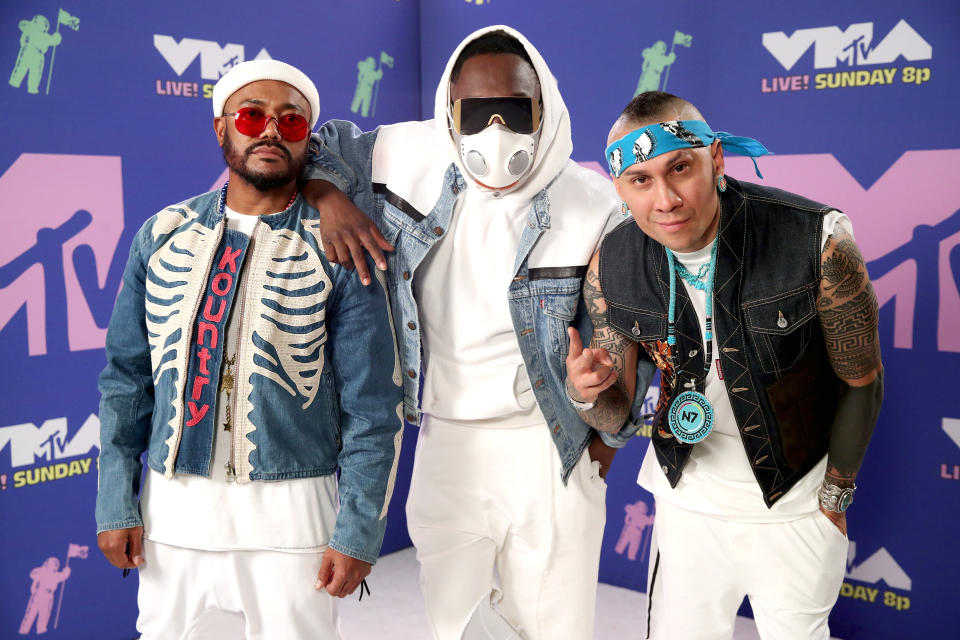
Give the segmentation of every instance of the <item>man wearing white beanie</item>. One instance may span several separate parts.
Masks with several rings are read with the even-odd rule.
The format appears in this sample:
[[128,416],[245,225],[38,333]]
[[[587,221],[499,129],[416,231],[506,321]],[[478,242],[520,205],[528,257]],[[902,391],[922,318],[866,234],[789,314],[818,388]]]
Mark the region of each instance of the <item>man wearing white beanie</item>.
[[[401,391],[396,346],[389,319],[389,302],[382,281],[364,287],[356,274],[328,261],[317,231],[319,214],[297,193],[296,184],[319,107],[318,91],[304,73],[280,61],[258,60],[238,64],[219,80],[213,91],[214,128],[230,173],[225,187],[167,207],[146,222],[135,237],[107,337],[107,365],[100,377],[101,450],[96,511],[99,546],[113,565],[140,571],[138,630],[144,640],[173,638],[340,639],[335,597],[352,594],[368,574],[380,550],[399,452]],[[138,503],[142,452],[149,467]],[[357,359],[358,349],[369,349],[370,357]]]

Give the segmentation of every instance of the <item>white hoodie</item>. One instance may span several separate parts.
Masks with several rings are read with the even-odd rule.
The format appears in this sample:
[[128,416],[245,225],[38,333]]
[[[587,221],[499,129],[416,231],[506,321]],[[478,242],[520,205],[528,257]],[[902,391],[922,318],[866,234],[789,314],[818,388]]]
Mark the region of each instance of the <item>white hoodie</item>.
[[[550,224],[531,251],[528,267],[586,266],[604,234],[622,219],[617,198],[611,183],[595,172],[580,167],[570,159],[572,148],[569,116],[554,78],[540,54],[519,32],[499,24],[479,30],[464,39],[451,56],[436,91],[435,117],[432,121],[402,123],[381,128],[373,154],[373,182],[382,183],[425,215],[439,199],[446,171],[454,162],[468,185],[456,202],[448,229],[415,272],[414,282],[424,346],[423,413],[445,420],[500,427],[528,426],[542,421],[525,370],[509,310],[507,292],[513,277],[519,239],[538,192],[548,189]],[[542,128],[533,168],[516,188],[499,197],[475,184],[465,171],[448,127],[447,115],[450,77],[456,59],[467,44],[487,32],[500,30],[517,38],[525,47],[540,81],[543,106]]]

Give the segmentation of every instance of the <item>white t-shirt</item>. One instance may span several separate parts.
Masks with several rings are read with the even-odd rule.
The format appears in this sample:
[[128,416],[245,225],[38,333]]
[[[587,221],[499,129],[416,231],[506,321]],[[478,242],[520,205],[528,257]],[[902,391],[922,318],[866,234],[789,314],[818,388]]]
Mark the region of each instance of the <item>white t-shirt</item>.
[[[226,391],[220,391],[217,395],[214,441],[209,477],[178,473],[169,481],[161,474],[149,469],[140,499],[146,538],[155,542],[186,548],[205,550],[273,550],[297,553],[315,552],[326,548],[334,528],[338,511],[337,481],[335,475],[270,482],[259,481],[241,484],[227,480],[226,465],[231,461],[232,439],[236,431],[226,432],[223,427],[226,417]],[[225,212],[228,227],[251,235],[258,220],[258,216],[241,214],[226,207]],[[225,331],[224,358],[235,357],[237,346],[236,304],[234,304]],[[221,377],[226,370],[226,361],[221,364]],[[251,255],[253,244],[252,238],[246,254]]]
[[[652,443],[648,447],[638,477],[638,483],[660,499],[687,510],[732,521],[745,522],[780,522],[798,519],[819,509],[816,491],[823,479],[827,462],[826,456],[769,509],[766,505],[744,449],[725,385],[716,362],[719,350],[714,337],[712,349],[714,363],[705,381],[704,393],[714,410],[714,429],[703,441],[695,445],[676,487],[672,488],[660,467]],[[674,253],[675,257],[692,273],[696,274],[701,266],[709,262],[712,244],[693,253]],[[852,234],[852,226],[847,216],[834,210],[825,216],[821,241],[821,249],[838,224]],[[681,277],[676,280],[682,283],[696,311],[702,334],[705,320],[706,293],[690,286]]]
[[[508,197],[497,198],[469,183],[454,205],[448,230],[418,267],[414,285],[422,332],[425,370],[421,402],[422,412],[442,422],[480,428],[518,428],[540,424],[544,421],[531,386],[516,335],[508,298],[520,239],[530,214],[531,202]],[[575,235],[574,245],[580,247],[585,243],[575,224],[568,224],[568,230],[555,218],[547,238],[542,237],[530,254],[531,263],[538,249],[563,260],[588,260],[593,248],[580,258],[564,247],[563,234]],[[602,235],[621,222],[624,216],[618,213],[608,215]],[[581,233],[597,233],[590,222],[586,222]]]
[[421,406],[423,413],[448,421],[489,428],[515,428],[535,425],[543,421],[530,385],[511,318],[507,292],[511,281],[518,243],[529,213],[529,202],[520,211],[511,207],[511,198],[499,199],[469,184],[455,204],[448,231],[419,266],[414,286],[422,328],[425,370]]

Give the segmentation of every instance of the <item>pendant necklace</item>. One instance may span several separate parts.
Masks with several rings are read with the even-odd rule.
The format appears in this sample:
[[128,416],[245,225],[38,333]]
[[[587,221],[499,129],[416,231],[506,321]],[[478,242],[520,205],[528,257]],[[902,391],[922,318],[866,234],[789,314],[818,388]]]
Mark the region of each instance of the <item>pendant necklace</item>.
[[[713,243],[709,263],[700,268],[697,275],[692,274],[675,259],[673,252],[665,247],[670,275],[670,295],[668,313],[668,344],[672,347],[676,345],[676,280],[678,274],[694,288],[704,291],[706,295],[705,332],[706,350],[702,378],[705,379],[712,365],[712,354],[713,338],[712,327],[713,293],[716,269],[716,261],[719,236],[719,232]],[[714,412],[711,404],[704,394],[692,389],[679,394],[671,403],[668,413],[668,425],[671,432],[681,443],[694,444],[704,440],[713,429]],[[678,372],[677,377],[678,383],[683,372]],[[696,378],[690,386],[695,388]],[[705,275],[707,282],[702,282]]]

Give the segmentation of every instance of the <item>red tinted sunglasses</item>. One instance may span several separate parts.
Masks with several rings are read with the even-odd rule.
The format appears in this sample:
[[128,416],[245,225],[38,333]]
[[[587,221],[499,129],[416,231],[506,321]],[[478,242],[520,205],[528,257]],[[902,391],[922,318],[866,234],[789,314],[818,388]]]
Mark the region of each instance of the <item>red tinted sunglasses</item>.
[[261,109],[254,107],[239,108],[235,113],[224,114],[224,116],[234,116],[237,130],[242,134],[249,137],[257,137],[265,130],[269,121],[274,120],[277,124],[277,131],[283,139],[292,142],[299,142],[309,135],[311,128],[308,120],[301,115],[293,113],[279,116],[269,116]]

